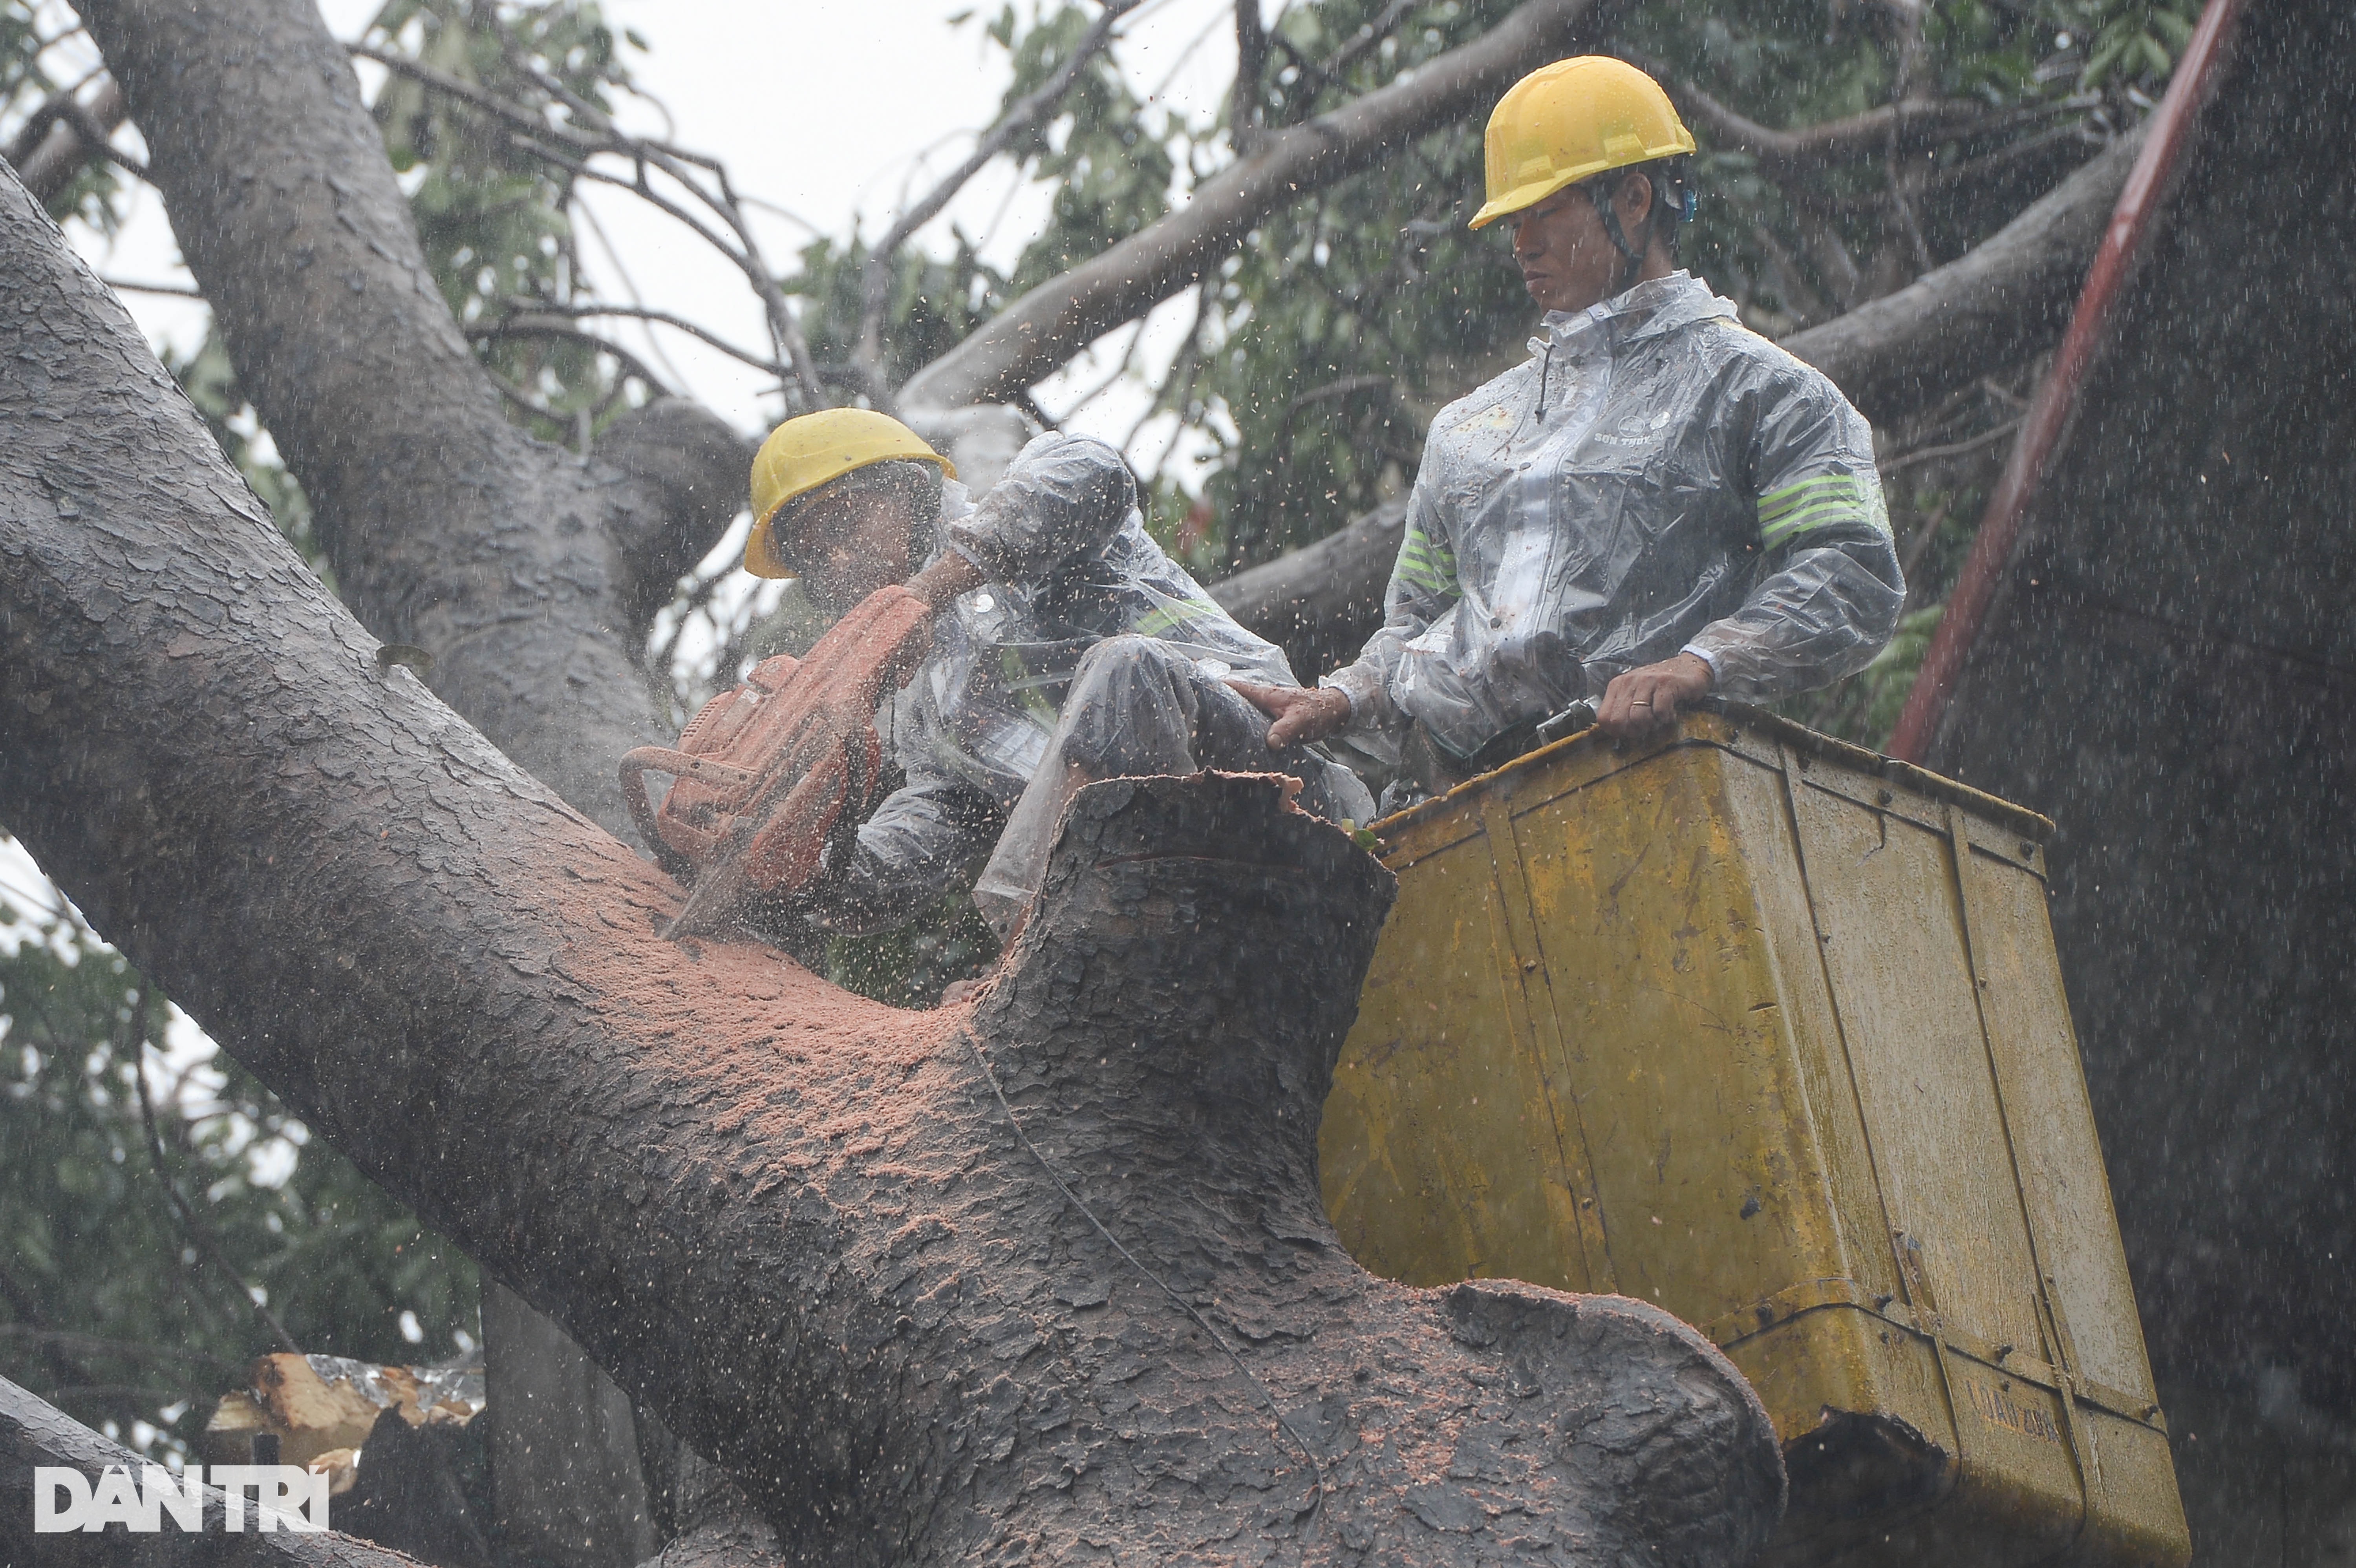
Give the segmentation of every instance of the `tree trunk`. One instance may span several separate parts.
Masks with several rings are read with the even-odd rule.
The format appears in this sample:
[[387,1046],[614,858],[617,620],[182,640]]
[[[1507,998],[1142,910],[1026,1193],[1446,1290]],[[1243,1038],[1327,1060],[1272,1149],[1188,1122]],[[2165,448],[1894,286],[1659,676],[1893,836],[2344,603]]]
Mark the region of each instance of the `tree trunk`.
[[[150,164],[186,259],[220,325],[247,394],[314,504],[319,535],[347,603],[379,636],[422,645],[436,656],[432,686],[518,762],[612,830],[625,830],[611,759],[669,731],[620,632],[669,595],[664,564],[701,554],[742,499],[741,443],[721,426],[703,437],[736,472],[698,466],[686,481],[643,463],[605,463],[540,443],[504,421],[497,389],[477,363],[430,275],[402,194],[345,51],[308,0],[90,0],[80,8],[150,147]],[[707,504],[713,484],[726,483],[724,510]]]
[[297,561],[121,311],[12,180],[0,204],[0,815],[128,955],[335,1146],[577,1337],[630,1390],[757,1498],[795,1561],[877,1563],[1001,1555],[1333,1559],[1343,1546],[1408,1563],[1467,1562],[1508,1548],[1550,1561],[1741,1562],[1779,1515],[1783,1476],[1772,1430],[1741,1377],[1697,1334],[1644,1305],[1487,1282],[1423,1292],[1376,1281],[1347,1258],[1323,1218],[1313,1177],[1316,1120],[1391,883],[1340,831],[1284,808],[1273,780],[1203,777],[1103,784],[1077,797],[1039,910],[994,989],[974,1007],[909,1015],[852,997],[754,944],[660,941],[679,890],[461,722],[376,645]]
[[2164,206],[2040,479],[1927,760],[2054,816],[2052,923],[2194,1538],[2223,1562],[2279,1549],[2285,1562],[2327,1563],[2356,1518],[2356,1365],[2350,1261],[2356,1254],[2356,977],[2347,959],[2356,929],[2356,535],[2347,520],[2356,481],[2355,304],[2347,261],[2356,243],[2356,165],[2338,153],[2356,132],[2356,18],[2342,7],[2252,5],[2244,11]]
[[[433,688],[518,762],[610,831],[629,834],[612,765],[624,750],[669,738],[671,727],[636,661],[648,621],[742,506],[750,458],[742,439],[711,413],[681,401],[660,402],[619,420],[591,458],[539,443],[511,425],[437,290],[346,53],[309,0],[91,0],[80,8],[141,126],[183,252],[219,322],[246,392],[316,506],[319,535],[347,603],[380,636],[421,645],[435,656]],[[500,1377],[541,1397],[514,1403],[493,1428],[503,1519],[520,1535],[574,1534],[584,1515],[615,1507],[644,1516],[638,1445],[611,1381],[555,1330],[516,1305],[487,1315],[486,1355]],[[636,1560],[637,1535],[602,1532],[608,1568]]]

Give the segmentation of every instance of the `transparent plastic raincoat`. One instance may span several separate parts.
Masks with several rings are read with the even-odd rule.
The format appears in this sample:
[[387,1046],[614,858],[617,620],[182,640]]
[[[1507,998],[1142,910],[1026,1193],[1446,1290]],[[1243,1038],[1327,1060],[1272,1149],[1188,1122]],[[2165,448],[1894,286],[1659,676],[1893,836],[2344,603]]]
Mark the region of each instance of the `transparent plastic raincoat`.
[[1869,663],[1893,633],[1904,593],[1866,421],[1823,375],[1738,324],[1735,306],[1680,272],[1579,313],[1550,313],[1528,360],[1443,410],[1432,424],[1386,602],[1387,619],[1355,663],[1324,678],[1352,699],[1349,741],[1376,756],[1390,755],[1411,721],[1460,759],[1511,728],[1601,695],[1614,675],[1689,650],[1711,665],[1719,694],[1767,700],[1827,683]]
[[1093,440],[1050,432],[1031,442],[977,505],[955,481],[945,484],[932,560],[955,549],[980,569],[986,584],[961,596],[936,621],[933,650],[878,717],[887,754],[907,779],[859,829],[855,857],[830,891],[827,923],[854,931],[901,924],[959,881],[991,848],[1055,738],[1062,705],[1081,659],[1102,642],[1130,634],[1148,637],[1193,660],[1194,671],[1214,682],[1228,676],[1287,686],[1298,684],[1281,650],[1240,627],[1145,533],[1132,475],[1117,452]]

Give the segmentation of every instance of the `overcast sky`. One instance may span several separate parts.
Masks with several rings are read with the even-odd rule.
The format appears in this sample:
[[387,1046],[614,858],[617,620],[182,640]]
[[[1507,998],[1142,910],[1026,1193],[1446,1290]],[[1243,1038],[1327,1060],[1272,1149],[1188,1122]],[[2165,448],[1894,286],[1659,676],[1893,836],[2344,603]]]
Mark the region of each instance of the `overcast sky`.
[[[1004,55],[982,33],[993,7],[962,0],[794,0],[783,5],[725,0],[605,0],[608,18],[645,37],[649,49],[627,53],[632,74],[671,118],[635,112],[627,123],[723,159],[739,190],[786,209],[819,231],[844,238],[857,221],[872,238],[890,223],[901,204],[961,159],[995,112],[1009,80]],[[602,295],[673,309],[755,348],[766,348],[759,306],[740,276],[693,236],[623,192],[593,189],[587,198],[599,231],[580,236],[593,283]],[[1125,22],[1116,57],[1141,92],[1193,117],[1208,117],[1233,71],[1226,0],[1151,0]],[[606,327],[659,369],[676,370],[680,388],[750,432],[775,415],[763,377],[680,334],[658,327],[610,323]],[[952,223],[993,236],[991,260],[1011,261],[1044,219],[1047,194],[997,166],[980,176],[919,240],[942,245]],[[142,189],[130,222],[112,244],[91,232],[76,236],[85,253],[108,277],[140,282],[187,282],[159,200]],[[155,295],[125,295],[150,336],[192,348],[203,332],[202,306]],[[1106,398],[1076,424],[1117,440],[1127,434],[1142,405],[1141,393]],[[782,267],[809,233],[783,217],[760,216],[760,239],[773,264]],[[357,37],[379,0],[327,0],[322,9],[338,37]],[[1099,378],[1087,362],[1043,389],[1041,402],[1056,411]],[[1186,323],[1183,304],[1164,313],[1147,346],[1173,349]],[[362,80],[372,92],[382,70],[361,61]],[[1157,454],[1167,431],[1155,431],[1139,444]]]

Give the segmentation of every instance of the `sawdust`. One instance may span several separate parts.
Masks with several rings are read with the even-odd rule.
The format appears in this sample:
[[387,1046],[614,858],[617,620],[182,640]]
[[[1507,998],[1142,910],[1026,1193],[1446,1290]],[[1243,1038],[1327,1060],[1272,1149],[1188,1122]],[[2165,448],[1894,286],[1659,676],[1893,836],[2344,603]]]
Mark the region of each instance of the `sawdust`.
[[922,1012],[895,1008],[858,996],[816,975],[784,953],[756,941],[691,937],[672,943],[659,934],[681,906],[682,892],[671,879],[601,833],[571,859],[551,886],[552,923],[565,937],[552,962],[573,981],[594,991],[616,1040],[663,1059],[666,1072],[714,1092],[714,1123],[753,1139],[794,1143],[816,1124],[850,1157],[871,1153],[912,1133],[926,1096],[920,1093],[848,1095],[855,1080],[905,1080],[935,1057],[972,1012],[969,1005]]

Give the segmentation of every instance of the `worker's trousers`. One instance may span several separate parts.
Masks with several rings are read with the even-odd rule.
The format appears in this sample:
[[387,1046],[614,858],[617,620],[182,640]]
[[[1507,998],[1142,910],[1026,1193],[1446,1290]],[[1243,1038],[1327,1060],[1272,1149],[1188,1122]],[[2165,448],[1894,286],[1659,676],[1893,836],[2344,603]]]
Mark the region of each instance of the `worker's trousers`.
[[1014,809],[974,891],[975,901],[1001,939],[1018,928],[1044,878],[1048,858],[1069,800],[1085,784],[1113,777],[1191,773],[1205,770],[1287,773],[1301,782],[1301,808],[1330,820],[1365,823],[1375,812],[1367,789],[1348,769],[1305,747],[1271,751],[1267,744],[1269,718],[1183,648],[1151,637],[1123,635],[1096,645],[1079,661],[1047,752]]

